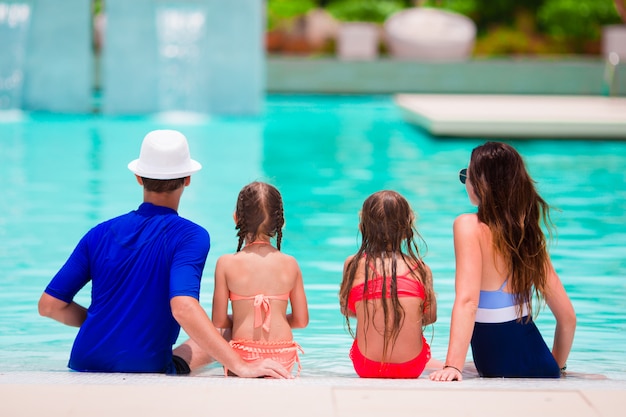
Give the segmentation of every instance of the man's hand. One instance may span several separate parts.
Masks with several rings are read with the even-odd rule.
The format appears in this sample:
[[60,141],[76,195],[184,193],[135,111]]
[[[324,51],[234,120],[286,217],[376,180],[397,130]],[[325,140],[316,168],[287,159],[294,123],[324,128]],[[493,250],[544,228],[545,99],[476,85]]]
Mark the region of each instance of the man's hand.
[[231,371],[240,377],[247,378],[268,377],[280,379],[292,379],[293,377],[282,365],[277,362],[270,359],[263,359],[263,360],[251,363],[246,363],[246,366]]

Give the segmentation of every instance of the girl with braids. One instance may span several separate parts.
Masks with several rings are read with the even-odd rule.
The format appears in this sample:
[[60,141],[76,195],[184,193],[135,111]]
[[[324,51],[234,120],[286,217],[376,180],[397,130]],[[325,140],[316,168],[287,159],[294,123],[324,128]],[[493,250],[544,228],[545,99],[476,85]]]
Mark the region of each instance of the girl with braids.
[[[566,368],[566,363],[573,341],[576,323],[575,312],[562,284],[554,269],[547,251],[546,242],[541,223],[550,228],[549,206],[538,194],[521,157],[515,149],[504,143],[488,142],[473,150],[468,168],[460,171],[460,181],[465,184],[470,201],[478,207],[477,213],[458,215],[453,227],[456,262],[456,294],[452,313],[449,345],[444,368],[431,374],[429,379],[439,381],[462,380],[462,371],[468,349],[471,343],[474,363],[481,377],[560,377]],[[556,318],[556,326],[552,351],[547,346],[533,321],[540,306],[545,301]]]
[[436,305],[431,272],[427,265],[421,260],[415,239],[420,237],[414,226],[414,214],[405,198],[393,191],[378,191],[365,200],[360,215],[361,246],[356,254],[346,258],[340,292],[340,303],[350,334],[355,336],[350,326],[350,317],[357,317],[356,335],[350,353],[355,371],[360,377],[381,378],[416,378],[420,376],[430,358],[430,348],[423,335],[423,327],[436,321]]
[[[290,373],[294,365],[298,363],[298,375],[301,369],[298,354],[300,347],[293,339],[291,328],[303,328],[307,326],[309,318],[301,271],[296,260],[280,251],[284,221],[282,198],[278,190],[269,183],[254,182],[245,186],[239,194],[234,215],[239,240],[236,253],[221,256],[217,261],[215,271],[215,287],[212,310],[212,319],[217,328],[232,329],[231,345],[245,361],[252,362],[265,358],[269,358],[281,363]],[[228,316],[228,302],[230,298],[233,316]],[[271,238],[276,238],[276,248],[271,243]],[[291,303],[291,313],[287,313],[288,303]]]

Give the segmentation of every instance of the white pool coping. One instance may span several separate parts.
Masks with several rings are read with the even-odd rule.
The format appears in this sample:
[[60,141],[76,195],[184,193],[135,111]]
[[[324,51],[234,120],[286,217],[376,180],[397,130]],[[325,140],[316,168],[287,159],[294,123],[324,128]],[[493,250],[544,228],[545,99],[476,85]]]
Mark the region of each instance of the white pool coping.
[[393,99],[407,121],[423,128],[435,136],[487,137],[515,138],[577,138],[626,139],[626,97],[576,96],[507,95],[408,94],[397,94]]
[[0,415],[4,417],[108,416],[206,416],[219,415],[260,417],[281,415],[333,417],[350,416],[369,417],[433,416],[528,417],[548,416],[589,417],[622,417],[626,409],[626,380],[563,378],[559,380],[503,379],[469,378],[461,382],[445,383],[432,382],[425,376],[415,380],[360,379],[356,377],[301,377],[291,380],[224,378],[219,368],[189,376],[173,376],[142,374],[111,374],[63,372],[0,372]]

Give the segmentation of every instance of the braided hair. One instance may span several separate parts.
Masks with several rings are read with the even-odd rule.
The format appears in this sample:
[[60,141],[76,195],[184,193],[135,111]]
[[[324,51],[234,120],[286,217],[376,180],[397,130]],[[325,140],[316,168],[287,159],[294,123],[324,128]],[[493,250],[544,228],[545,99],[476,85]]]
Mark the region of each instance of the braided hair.
[[271,238],[276,237],[276,246],[279,251],[281,247],[282,235],[282,229],[284,225],[284,214],[282,198],[280,192],[273,186],[267,183],[255,181],[243,187],[238,196],[236,207],[236,227],[238,239],[237,251],[241,251],[244,241],[252,242],[263,234]]

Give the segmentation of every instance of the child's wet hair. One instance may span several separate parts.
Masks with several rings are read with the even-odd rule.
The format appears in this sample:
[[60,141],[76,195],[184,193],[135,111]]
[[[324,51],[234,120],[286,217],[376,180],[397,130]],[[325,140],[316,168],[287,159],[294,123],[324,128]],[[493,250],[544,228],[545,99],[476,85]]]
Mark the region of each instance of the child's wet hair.
[[403,242],[412,240],[414,233],[414,224],[415,216],[407,200],[397,192],[390,190],[384,190],[372,194],[364,201],[361,212],[360,227],[364,246],[375,252],[394,251],[400,251]]
[[255,181],[243,187],[238,196],[236,207],[236,222],[237,235],[239,238],[237,251],[241,250],[244,240],[250,243],[262,235],[272,237],[276,237],[276,248],[280,250],[282,238],[282,229],[284,225],[284,217],[282,197],[279,191],[273,186],[264,182]]

